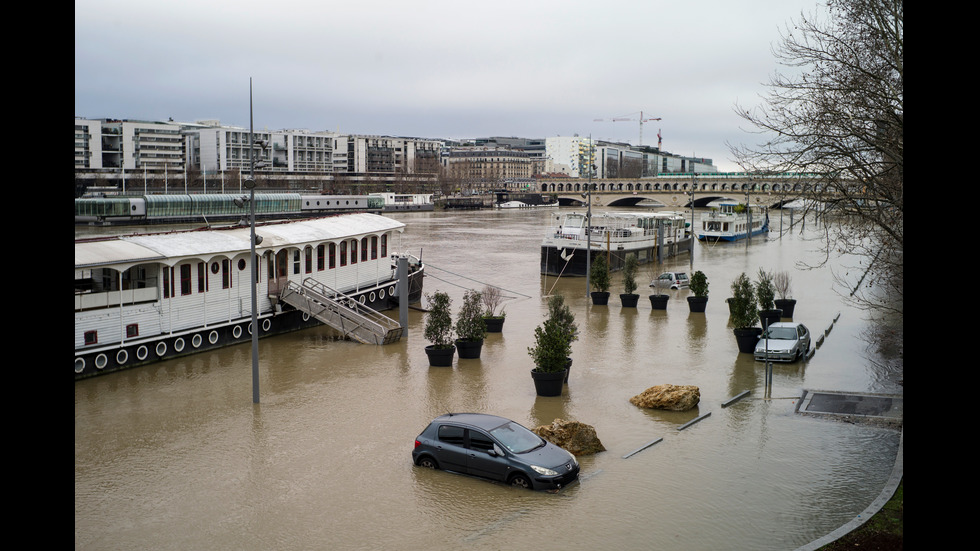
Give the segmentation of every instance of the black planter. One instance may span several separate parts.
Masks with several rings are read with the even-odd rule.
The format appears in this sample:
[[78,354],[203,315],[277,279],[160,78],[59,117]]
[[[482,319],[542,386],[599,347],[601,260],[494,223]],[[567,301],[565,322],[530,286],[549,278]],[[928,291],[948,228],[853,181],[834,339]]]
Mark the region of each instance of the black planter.
[[485,323],[487,332],[490,333],[502,333],[502,327],[506,318],[501,316],[499,317],[487,317],[483,318]]
[[649,297],[651,304],[652,309],[657,310],[666,310],[669,299],[669,295],[650,295]]
[[607,305],[610,292],[591,292],[591,296],[593,305]]
[[792,319],[793,317],[796,301],[795,299],[778,299],[774,301],[776,307],[782,310],[782,317]]
[[689,306],[690,312],[695,313],[701,313],[705,312],[706,304],[709,297],[704,297],[688,296],[687,299]]
[[639,296],[638,294],[620,294],[621,301],[623,307],[630,307],[635,308],[638,302]]
[[728,298],[727,300],[726,298],[726,303],[728,304],[730,315],[734,314],[734,303],[732,302],[732,298]]
[[760,324],[763,328],[765,328],[780,321],[782,316],[782,311],[778,309],[773,309],[771,310],[759,310]]
[[531,370],[532,379],[533,379],[537,395],[542,396],[560,396],[562,392],[564,380],[568,371],[567,369],[557,372],[541,372],[536,370]]
[[755,347],[759,340],[761,335],[762,329],[757,327],[753,327],[745,329],[733,329],[739,352],[744,353],[754,353]]
[[456,340],[456,347],[459,352],[459,357],[462,359],[476,359],[480,357],[481,352],[484,340],[480,339],[478,340]]
[[437,367],[443,367],[452,366],[455,353],[455,347],[451,346],[446,348],[437,348],[433,345],[425,346],[425,350],[428,357],[430,366]]

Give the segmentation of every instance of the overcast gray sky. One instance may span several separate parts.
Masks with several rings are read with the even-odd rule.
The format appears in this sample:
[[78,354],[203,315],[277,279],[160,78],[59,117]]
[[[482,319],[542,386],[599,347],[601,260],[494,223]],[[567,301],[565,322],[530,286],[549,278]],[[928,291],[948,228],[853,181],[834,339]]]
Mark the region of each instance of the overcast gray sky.
[[[642,124],[643,144],[655,145],[660,130],[663,149],[676,154],[711,158],[723,170],[736,170],[725,143],[757,143],[734,112],[734,105],[756,105],[777,65],[771,51],[785,27],[817,8],[817,0],[723,0],[657,1],[499,0],[483,2],[460,0],[320,0],[169,0],[158,2],[123,0],[75,0],[75,117],[192,121],[217,118],[224,124],[249,127],[249,81],[251,77],[255,129],[303,129],[432,138],[587,136],[638,144],[642,118],[663,118]],[[604,122],[614,118],[629,118],[635,121]]]

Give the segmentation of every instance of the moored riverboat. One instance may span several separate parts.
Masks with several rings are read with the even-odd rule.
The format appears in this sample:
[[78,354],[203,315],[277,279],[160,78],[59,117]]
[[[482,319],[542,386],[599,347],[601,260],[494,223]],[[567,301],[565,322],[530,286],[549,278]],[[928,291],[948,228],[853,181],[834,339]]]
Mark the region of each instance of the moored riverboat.
[[700,241],[735,241],[768,232],[769,221],[768,214],[765,210],[755,205],[747,205],[732,201],[721,201],[711,205],[710,212],[702,214],[699,228],[695,232]]
[[[251,231],[247,225],[224,228],[75,240],[75,379],[244,342],[251,340]],[[375,214],[359,213],[290,222],[262,224],[256,227],[256,287],[258,332],[262,337],[318,325],[329,315],[367,317],[398,305],[400,296],[396,266],[399,256],[407,257],[408,302],[420,301],[425,267],[417,257],[391,254],[394,237],[406,227],[403,223]]]
[[587,254],[593,258],[598,254],[608,254],[610,271],[619,271],[627,254],[635,253],[639,265],[690,251],[690,238],[683,213],[677,212],[606,213],[592,216],[590,224],[585,213],[574,212],[555,216],[541,246],[541,274],[567,276],[585,276],[587,272]]

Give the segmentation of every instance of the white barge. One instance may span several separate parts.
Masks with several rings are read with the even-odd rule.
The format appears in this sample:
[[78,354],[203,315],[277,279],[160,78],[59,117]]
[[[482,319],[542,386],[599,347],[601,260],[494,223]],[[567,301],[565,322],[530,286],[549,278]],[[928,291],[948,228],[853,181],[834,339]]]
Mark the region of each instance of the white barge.
[[[250,231],[249,226],[75,240],[75,375],[77,379],[251,340]],[[261,337],[328,323],[360,341],[369,343],[373,337],[348,333],[344,326],[375,327],[379,345],[401,336],[397,322],[375,312],[398,306],[400,296],[396,266],[398,257],[407,256],[408,302],[420,301],[425,267],[417,257],[393,254],[393,237],[404,230],[405,224],[380,215],[361,213],[290,222],[262,224],[256,227],[258,322]]]
[[556,215],[541,246],[541,274],[560,276],[586,276],[586,252],[590,251],[591,259],[600,254],[608,255],[610,271],[621,270],[626,254],[635,253],[639,264],[643,264],[690,251],[691,240],[683,212],[665,212],[651,213],[606,213],[592,216],[591,224],[587,223],[587,214],[575,212]]
[[696,232],[698,239],[702,241],[735,241],[767,232],[769,223],[768,213],[759,207],[754,205],[747,206],[733,201],[721,201],[710,205],[712,211],[702,214],[700,227]]

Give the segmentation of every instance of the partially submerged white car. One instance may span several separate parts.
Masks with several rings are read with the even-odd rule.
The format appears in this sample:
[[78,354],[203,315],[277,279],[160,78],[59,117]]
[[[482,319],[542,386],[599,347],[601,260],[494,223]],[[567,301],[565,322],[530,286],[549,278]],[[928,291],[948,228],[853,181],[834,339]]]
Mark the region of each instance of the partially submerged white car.
[[778,322],[770,325],[767,331],[763,333],[754,351],[754,359],[760,361],[779,361],[792,362],[805,357],[809,351],[811,339],[810,332],[803,324],[791,322]]

